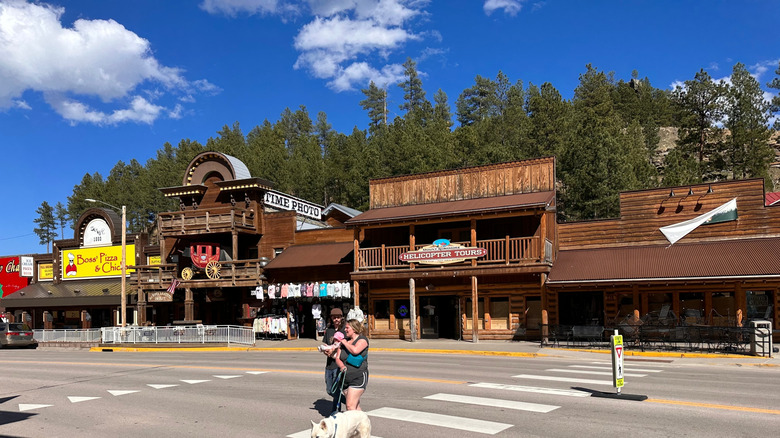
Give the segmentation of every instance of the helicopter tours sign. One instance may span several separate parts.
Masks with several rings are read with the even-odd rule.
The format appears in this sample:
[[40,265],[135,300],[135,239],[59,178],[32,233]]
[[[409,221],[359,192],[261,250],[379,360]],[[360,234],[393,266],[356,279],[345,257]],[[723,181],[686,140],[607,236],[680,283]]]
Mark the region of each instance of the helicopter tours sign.
[[437,265],[456,263],[485,256],[487,252],[486,248],[470,247],[466,247],[462,245],[452,243],[446,239],[438,239],[430,245],[420,248],[419,250],[406,252],[399,255],[399,260],[404,262]]
[[[115,246],[92,248],[85,248],[62,251],[62,280],[80,279],[102,277],[121,277],[122,245]],[[135,252],[135,245],[126,245],[126,250],[127,266],[133,264]],[[127,267],[126,272],[128,274],[135,271]]]

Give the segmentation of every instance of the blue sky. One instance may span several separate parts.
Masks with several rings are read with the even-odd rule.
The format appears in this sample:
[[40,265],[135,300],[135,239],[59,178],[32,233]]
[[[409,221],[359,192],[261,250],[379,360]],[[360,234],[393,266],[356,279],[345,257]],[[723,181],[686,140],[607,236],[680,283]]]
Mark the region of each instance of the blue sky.
[[659,88],[670,88],[704,68],[715,78],[727,78],[735,62],[743,62],[762,84],[771,80],[780,60],[780,1],[672,1],[394,0],[164,0],[89,0],[45,1],[0,0],[0,169],[5,180],[0,218],[0,256],[46,252],[33,233],[35,211],[43,201],[64,203],[85,174],[99,172],[105,176],[118,161],[146,163],[166,141],[175,145],[184,138],[204,143],[224,126],[239,122],[245,134],[266,119],[275,123],[284,109],[306,106],[313,120],[323,110],[336,131],[349,133],[354,126],[365,130],[368,120],[358,103],[369,80],[388,86],[391,115],[399,115],[401,65],[409,56],[416,61],[430,100],[438,88],[447,93],[452,109],[460,92],[474,84],[475,75],[494,78],[500,69],[513,81],[551,83],[569,99],[587,63],[627,80],[635,69]]

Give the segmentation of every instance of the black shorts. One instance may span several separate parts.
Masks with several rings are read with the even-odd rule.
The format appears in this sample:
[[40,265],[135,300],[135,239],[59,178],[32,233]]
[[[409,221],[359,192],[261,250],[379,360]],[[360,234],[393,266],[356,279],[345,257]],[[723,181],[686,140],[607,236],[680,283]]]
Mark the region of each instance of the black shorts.
[[348,370],[346,374],[346,379],[344,385],[345,388],[353,388],[366,390],[368,379],[368,371],[362,371],[356,370],[352,371]]

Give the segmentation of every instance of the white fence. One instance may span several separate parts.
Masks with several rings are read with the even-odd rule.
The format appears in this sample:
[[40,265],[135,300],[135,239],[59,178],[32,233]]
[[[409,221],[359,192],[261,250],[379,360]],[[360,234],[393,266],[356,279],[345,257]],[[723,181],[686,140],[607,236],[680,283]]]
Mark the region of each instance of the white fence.
[[101,330],[96,328],[97,329],[62,329],[40,330],[33,330],[34,339],[39,342],[101,342]]
[[196,325],[194,326],[140,326],[114,327],[105,327],[101,329],[103,343],[127,344],[148,343],[175,343],[179,344],[190,343],[219,343],[253,345],[255,341],[253,329],[249,327],[226,325]]

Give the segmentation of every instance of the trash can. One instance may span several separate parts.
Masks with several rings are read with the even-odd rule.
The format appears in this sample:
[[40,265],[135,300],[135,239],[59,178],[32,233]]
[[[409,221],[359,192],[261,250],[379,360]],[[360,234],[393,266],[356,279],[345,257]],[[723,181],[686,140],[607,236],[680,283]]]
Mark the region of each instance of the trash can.
[[772,340],[772,325],[771,321],[763,320],[754,320],[749,322],[749,326],[751,329],[751,337],[750,342],[751,354],[757,356],[767,356],[771,357],[773,349]]

